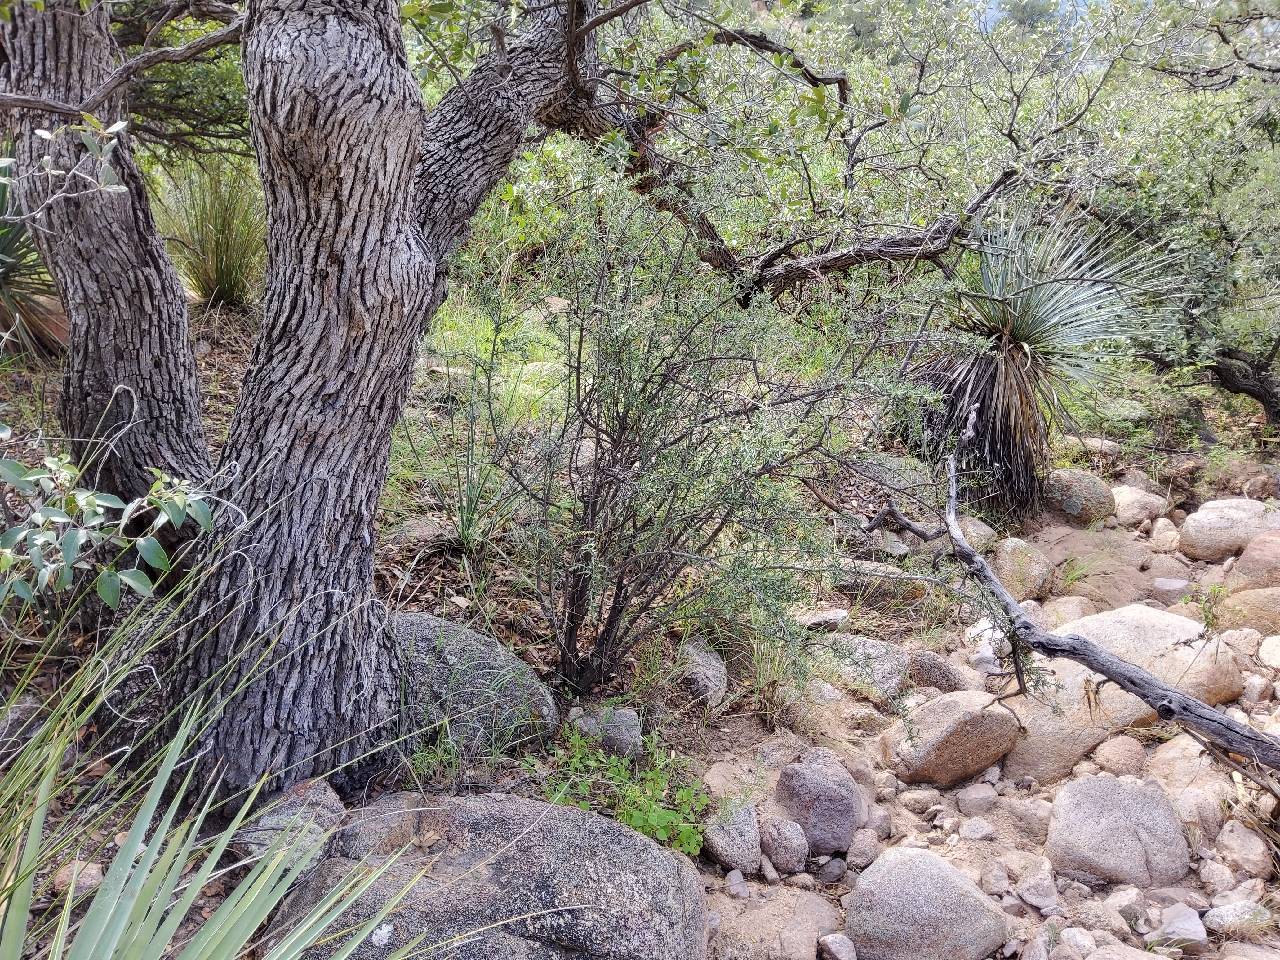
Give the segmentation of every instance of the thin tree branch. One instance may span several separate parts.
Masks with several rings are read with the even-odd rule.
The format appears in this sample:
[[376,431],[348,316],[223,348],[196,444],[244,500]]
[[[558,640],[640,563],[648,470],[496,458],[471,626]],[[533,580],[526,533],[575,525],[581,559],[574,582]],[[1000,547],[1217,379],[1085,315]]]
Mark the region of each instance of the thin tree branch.
[[238,17],[221,28],[179,47],[158,48],[141,54],[120,65],[94,93],[78,104],[69,104],[45,98],[14,94],[0,94],[0,109],[25,109],[76,117],[92,113],[137,74],[162,63],[179,63],[189,61],[217,47],[239,41],[243,24],[243,17]]

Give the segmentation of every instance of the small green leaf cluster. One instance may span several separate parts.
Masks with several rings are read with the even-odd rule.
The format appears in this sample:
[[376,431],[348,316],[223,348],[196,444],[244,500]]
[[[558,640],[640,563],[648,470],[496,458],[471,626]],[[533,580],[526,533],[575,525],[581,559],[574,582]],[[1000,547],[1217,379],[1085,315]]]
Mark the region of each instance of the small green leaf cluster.
[[602,813],[649,837],[680,852],[695,857],[701,850],[704,831],[703,819],[711,805],[711,799],[704,789],[690,782],[686,761],[662,746],[655,734],[645,738],[645,754],[637,763],[605,752],[597,742],[571,727],[551,755],[552,773],[544,782],[544,795],[549,802]]
[[[213,518],[207,496],[188,483],[153,470],[154,481],[146,494],[127,502],[111,494],[89,490],[80,484],[82,471],[64,455],[46,456],[38,466],[28,466],[15,459],[0,459],[0,494],[12,491],[23,505],[23,513],[6,512],[5,526],[0,531],[0,609],[14,601],[43,610],[55,594],[71,592],[84,577],[91,577],[96,594],[110,609],[118,608],[125,586],[140,596],[150,596],[155,585],[141,564],[164,573],[173,563],[159,539],[164,528],[178,529],[191,518],[202,531],[212,530]],[[8,439],[11,430],[0,423],[0,440]]]

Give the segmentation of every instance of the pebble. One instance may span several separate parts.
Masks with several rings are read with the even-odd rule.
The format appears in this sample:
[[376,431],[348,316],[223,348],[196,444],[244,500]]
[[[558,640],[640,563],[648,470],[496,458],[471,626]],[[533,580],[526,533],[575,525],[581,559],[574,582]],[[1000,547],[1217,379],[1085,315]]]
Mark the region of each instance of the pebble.
[[857,960],[857,954],[853,943],[844,933],[833,933],[820,938],[818,942],[818,955],[821,960]]
[[973,817],[964,821],[961,825],[958,832],[961,839],[972,841],[992,840],[995,836],[995,830],[991,823],[980,817]]
[[847,871],[847,865],[844,859],[837,857],[833,857],[819,867],[816,878],[822,884],[830,885],[839,882],[845,875]]
[[725,888],[729,896],[739,899],[749,899],[751,895],[751,890],[741,871],[734,868],[725,876]]

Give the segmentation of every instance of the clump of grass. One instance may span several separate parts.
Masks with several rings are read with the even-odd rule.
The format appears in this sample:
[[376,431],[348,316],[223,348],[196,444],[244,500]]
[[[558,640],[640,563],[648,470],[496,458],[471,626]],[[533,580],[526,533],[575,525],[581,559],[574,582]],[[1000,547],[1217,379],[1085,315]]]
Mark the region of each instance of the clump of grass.
[[248,162],[227,158],[190,163],[173,171],[164,181],[158,213],[162,230],[170,242],[170,251],[184,283],[199,301],[212,308],[247,309],[260,298],[265,262],[265,209],[256,174]]

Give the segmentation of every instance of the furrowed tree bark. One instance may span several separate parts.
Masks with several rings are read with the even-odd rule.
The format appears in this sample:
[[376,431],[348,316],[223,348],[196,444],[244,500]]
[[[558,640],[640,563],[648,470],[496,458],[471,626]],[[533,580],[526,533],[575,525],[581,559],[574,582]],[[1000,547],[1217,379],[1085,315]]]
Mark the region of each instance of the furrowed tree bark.
[[185,692],[217,690],[228,702],[206,735],[204,764],[218,770],[228,791],[250,786],[265,773],[278,786],[354,764],[339,781],[360,773],[357,761],[420,720],[389,616],[372,592],[375,515],[387,470],[392,430],[407,400],[418,344],[445,295],[445,258],[465,236],[475,209],[505,173],[529,124],[565,87],[563,9],[553,4],[533,20],[519,42],[482,60],[427,118],[405,58],[395,1],[250,0],[243,52],[254,145],[264,182],[268,219],[268,275],[263,326],[219,468],[232,478],[223,495],[237,508],[218,517],[229,546],[199,593],[195,621],[210,631],[189,636],[181,668]]
[[[32,213],[32,232],[61,292],[71,331],[60,414],[75,459],[89,469],[90,484],[129,499],[145,493],[152,482],[149,466],[179,477],[205,479],[210,471],[195,363],[189,339],[185,295],[154,224],[142,178],[124,133],[110,161],[124,192],[94,190],[99,164],[74,131],[58,132],[50,142],[35,135],[38,128],[56,132],[69,118],[59,114],[27,109],[6,111],[15,146],[16,195],[23,209]],[[82,8],[78,0],[49,0],[42,12],[29,3],[13,4],[11,20],[0,24],[3,58],[0,92],[78,104],[101,89],[120,61],[104,4]],[[119,94],[108,97],[95,115],[107,125],[126,116]],[[39,173],[46,153],[56,169],[76,171],[79,176],[51,177]]]

